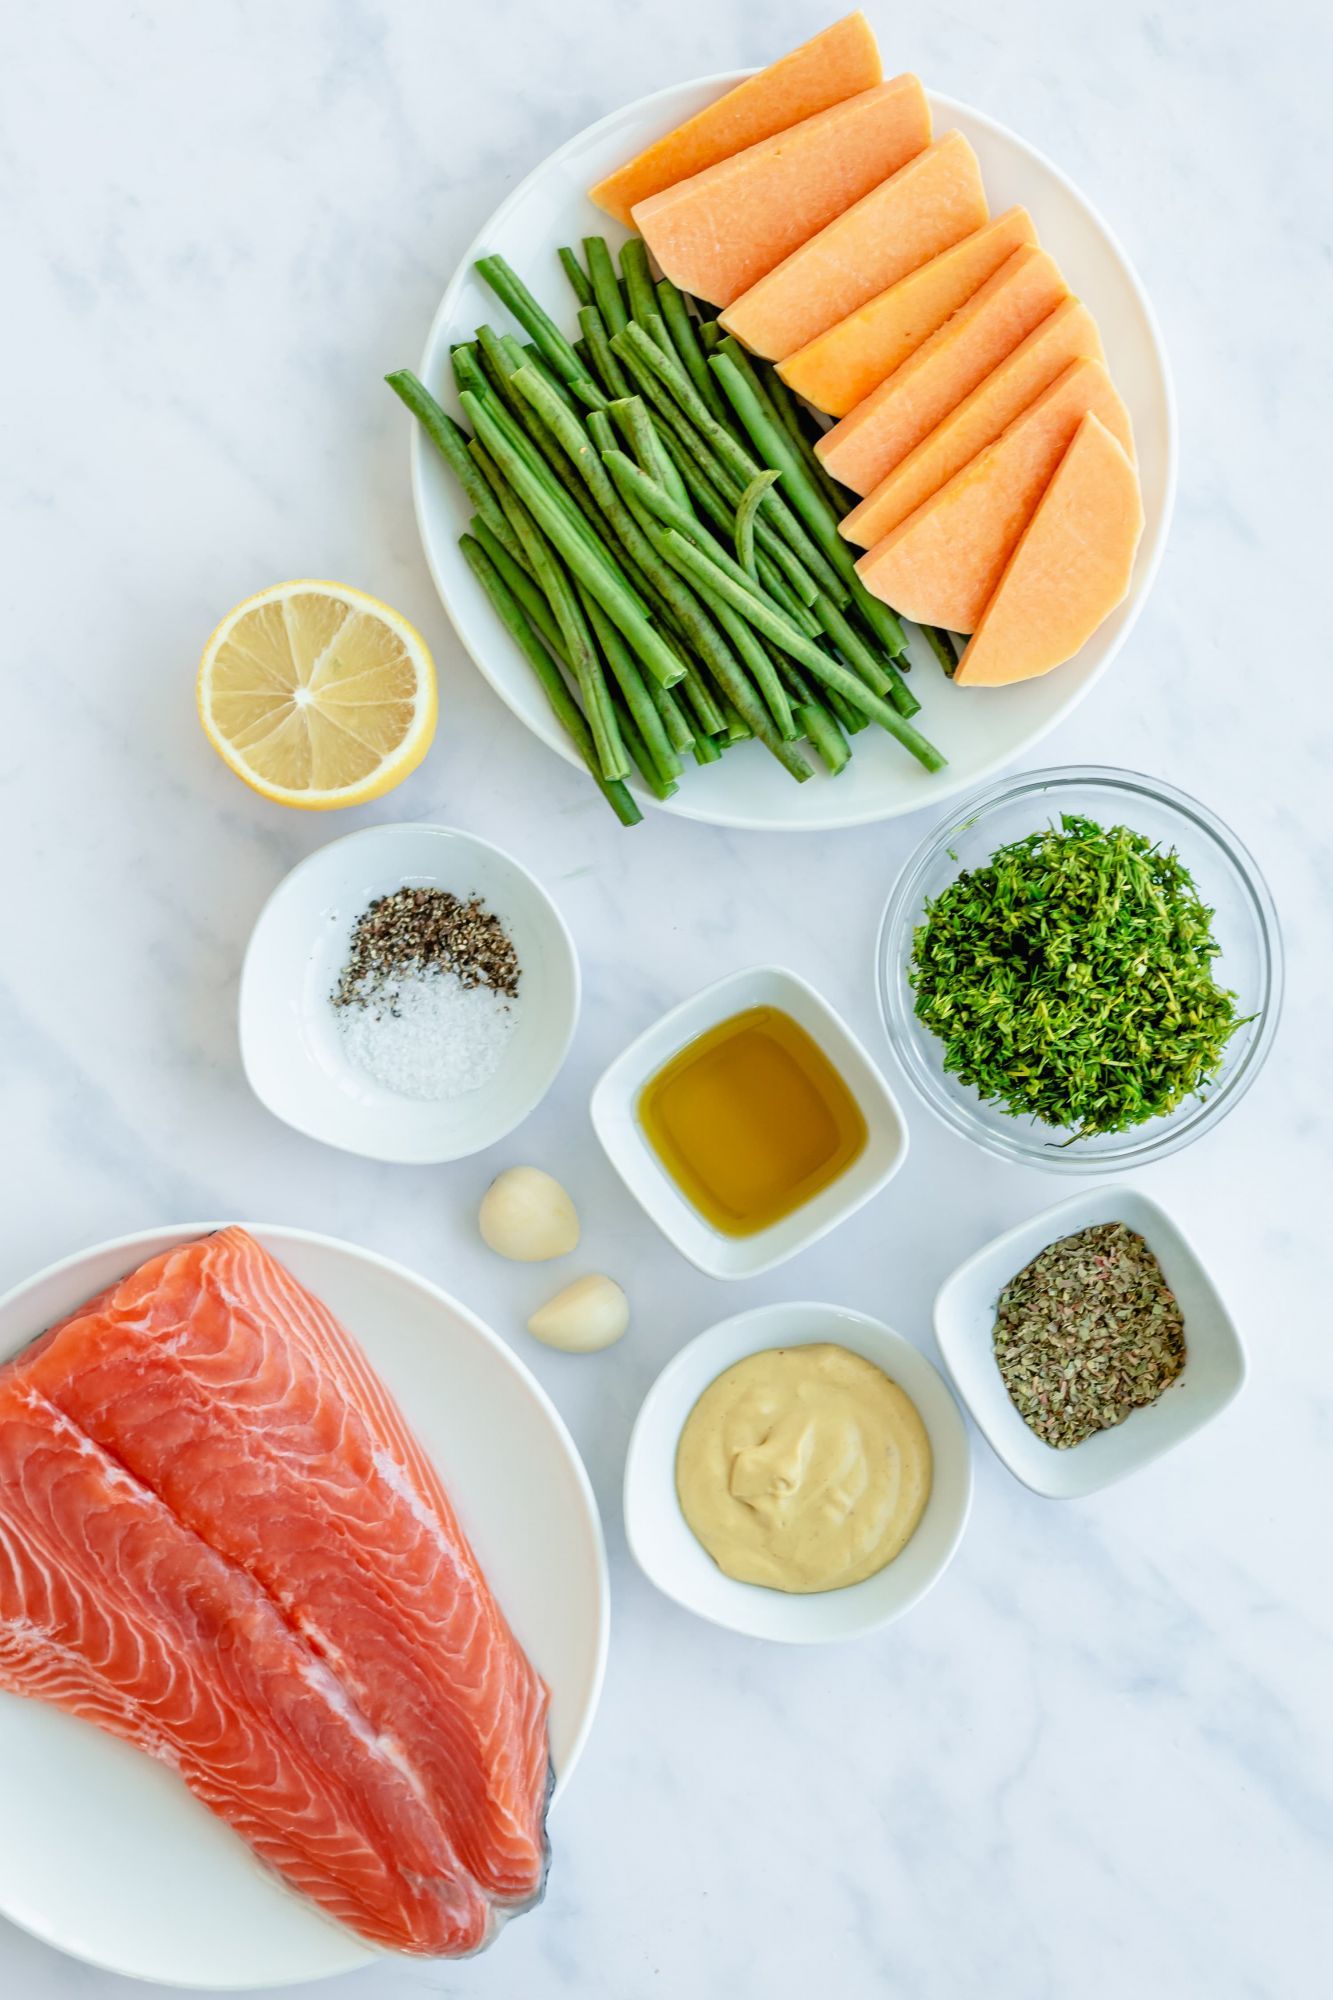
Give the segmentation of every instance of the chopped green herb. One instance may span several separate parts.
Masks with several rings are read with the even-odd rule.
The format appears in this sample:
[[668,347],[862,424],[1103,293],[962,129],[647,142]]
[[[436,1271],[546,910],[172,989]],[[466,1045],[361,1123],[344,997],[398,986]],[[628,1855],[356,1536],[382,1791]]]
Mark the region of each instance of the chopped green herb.
[[1122,1131],[1171,1111],[1217,1077],[1230,1036],[1243,1024],[1232,992],[1216,984],[1211,967],[1220,950],[1212,931],[1212,916],[1179,856],[1124,826],[1105,830],[1090,819],[1066,814],[1060,822],[1000,849],[983,868],[964,872],[927,906],[926,920],[915,932],[910,973],[917,1017],[944,1043],[944,1068],[1010,1113],[1071,1131],[1075,1138]]
[[1155,1402],[1183,1370],[1186,1356],[1183,1315],[1158,1262],[1142,1236],[1121,1222],[1093,1226],[1050,1244],[1009,1283],[999,1299],[993,1337],[995,1357],[1009,1396],[1028,1427],[1052,1448],[1065,1449],[1123,1421],[1134,1410]]

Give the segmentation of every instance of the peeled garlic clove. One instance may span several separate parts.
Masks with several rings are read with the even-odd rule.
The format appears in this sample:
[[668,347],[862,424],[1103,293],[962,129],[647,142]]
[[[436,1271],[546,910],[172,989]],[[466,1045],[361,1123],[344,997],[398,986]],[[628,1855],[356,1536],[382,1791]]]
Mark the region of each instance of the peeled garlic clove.
[[629,1324],[629,1302],[623,1289],[607,1276],[592,1273],[572,1282],[531,1315],[527,1323],[529,1332],[546,1345],[567,1352],[592,1352],[608,1347],[623,1336]]
[[479,1227],[483,1240],[494,1252],[514,1261],[543,1261],[572,1252],[580,1240],[580,1224],[574,1204],[565,1189],[550,1175],[534,1167],[515,1167],[500,1173],[487,1189],[479,1210]]

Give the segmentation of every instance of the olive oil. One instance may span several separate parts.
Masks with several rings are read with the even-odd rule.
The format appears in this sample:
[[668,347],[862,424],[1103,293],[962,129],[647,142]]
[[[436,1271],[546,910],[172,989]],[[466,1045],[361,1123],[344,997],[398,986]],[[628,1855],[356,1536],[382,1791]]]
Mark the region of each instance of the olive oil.
[[864,1116],[842,1077],[807,1032],[785,1012],[760,1006],[728,1018],[685,1046],[643,1086],[637,1112],[647,1138],[682,1193],[714,1228],[731,1238],[754,1235],[797,1209],[837,1178],[862,1152],[868,1135]]

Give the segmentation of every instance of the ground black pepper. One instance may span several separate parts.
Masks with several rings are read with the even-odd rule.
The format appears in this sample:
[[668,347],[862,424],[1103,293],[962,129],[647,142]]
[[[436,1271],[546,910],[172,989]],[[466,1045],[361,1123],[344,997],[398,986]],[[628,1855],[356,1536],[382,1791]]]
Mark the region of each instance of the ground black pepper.
[[335,1006],[364,1005],[375,998],[376,990],[407,976],[451,972],[464,988],[484,987],[510,999],[517,997],[521,972],[517,955],[503,923],[474,895],[465,900],[439,888],[408,886],[372,901],[353,927],[348,956],[331,997]]

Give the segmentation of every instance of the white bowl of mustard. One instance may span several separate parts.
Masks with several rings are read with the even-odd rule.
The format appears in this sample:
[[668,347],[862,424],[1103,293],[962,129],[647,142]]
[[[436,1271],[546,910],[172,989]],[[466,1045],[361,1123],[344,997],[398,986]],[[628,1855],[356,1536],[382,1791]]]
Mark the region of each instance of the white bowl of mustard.
[[[772,1269],[817,1241],[876,1195],[902,1166],[908,1151],[907,1121],[885,1078],[845,1021],[811,985],[784,967],[762,966],[736,971],[690,997],[649,1027],[608,1066],[591,1094],[592,1123],[602,1146],[630,1192],[675,1248],[707,1276],[741,1280]],[[659,1091],[674,1080],[683,1087],[674,1139],[709,1138],[711,1155],[688,1156],[655,1118]],[[748,1039],[751,1062],[729,1082],[696,1062],[700,1055],[720,1065]]]
[[[629,1442],[624,1483],[624,1512],[628,1544],[642,1571],[663,1593],[700,1617],[748,1636],[789,1643],[824,1643],[861,1637],[888,1624],[915,1605],[943,1574],[961,1539],[972,1500],[970,1450],[963,1416],[942,1376],[921,1351],[885,1324],[835,1304],[797,1303],[759,1307],[713,1326],[681,1350],[660,1374],[643,1402]],[[820,1379],[799,1416],[784,1405],[797,1376],[765,1370],[759,1392],[774,1399],[773,1422],[750,1427],[747,1440],[731,1429],[719,1453],[713,1417],[727,1422],[728,1402],[752,1392],[755,1384],[736,1367],[758,1356],[786,1359],[804,1349],[838,1349],[887,1378],[917,1417],[927,1447],[924,1505],[912,1501],[920,1473],[915,1429],[894,1427],[885,1441],[893,1458],[905,1451],[900,1487],[885,1495],[876,1456],[879,1422],[892,1401],[876,1398],[863,1423],[850,1421],[844,1400],[863,1378],[856,1368],[834,1373],[834,1395],[824,1398]],[[865,1496],[881,1511],[881,1526],[892,1546],[907,1518],[914,1522],[898,1552],[862,1580],[820,1587],[817,1558],[798,1534],[802,1512],[837,1516],[831,1574],[858,1567],[856,1507]],[[740,1553],[719,1541],[725,1559],[777,1576],[795,1558],[786,1586],[741,1580],[721,1567],[690,1525],[685,1508],[706,1524],[709,1480],[743,1490]],[[690,1437],[691,1418],[697,1410],[713,1430]],[[686,1459],[681,1448],[703,1435],[703,1452]],[[830,1480],[830,1463],[841,1454],[844,1475]],[[762,1530],[765,1517],[775,1525],[771,1548]],[[719,1385],[721,1404],[701,1402]],[[705,1491],[690,1489],[702,1473]]]

